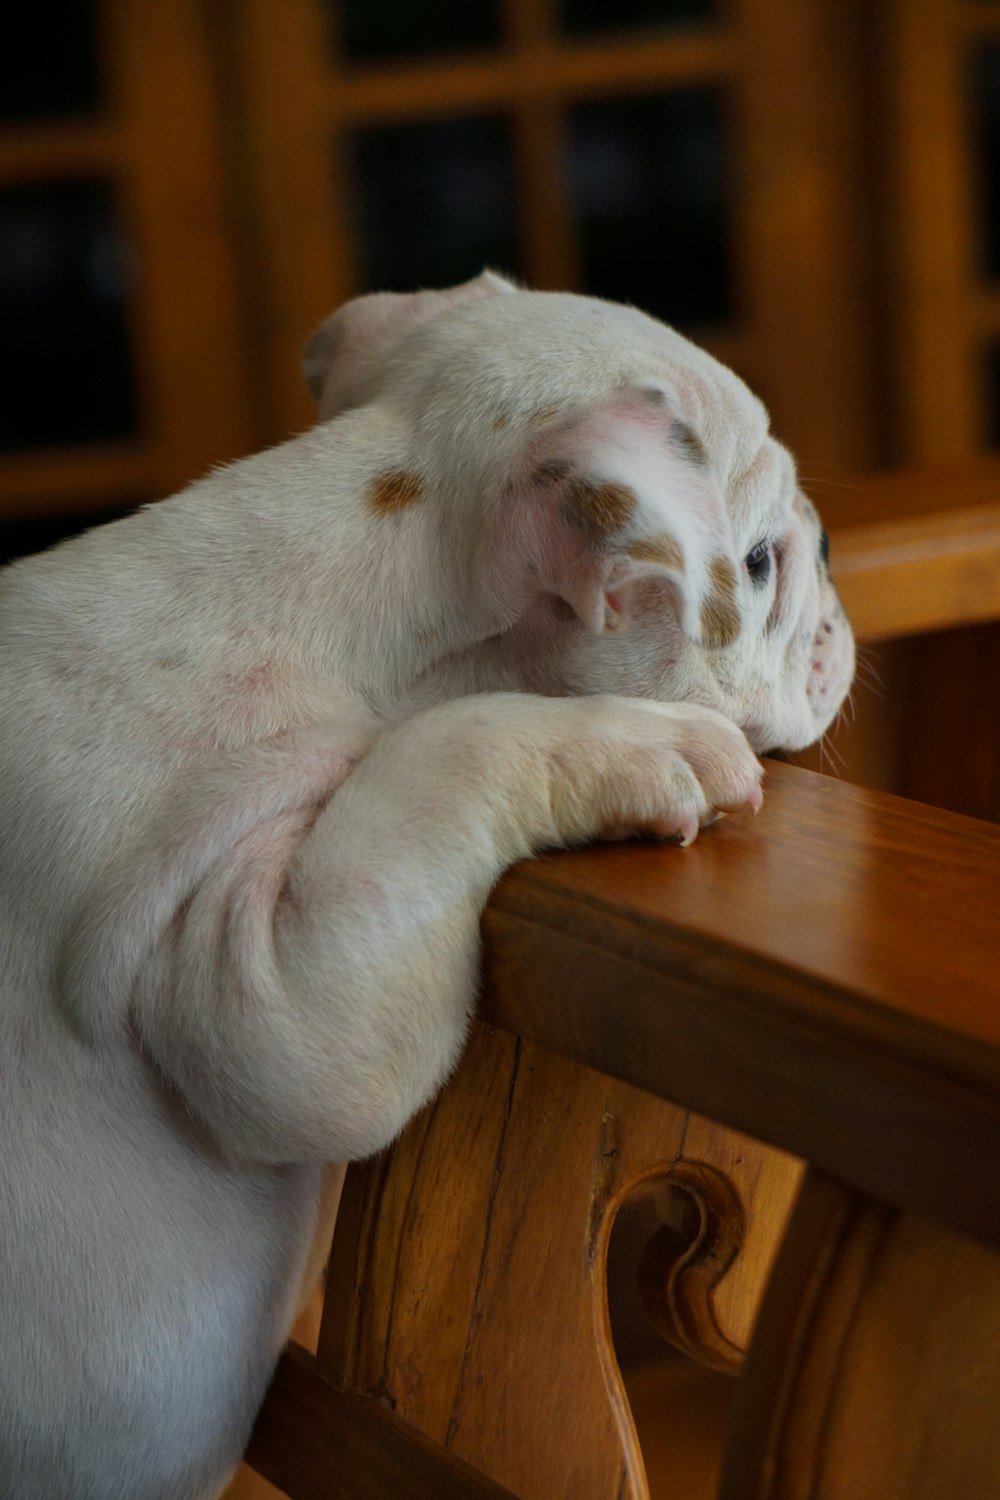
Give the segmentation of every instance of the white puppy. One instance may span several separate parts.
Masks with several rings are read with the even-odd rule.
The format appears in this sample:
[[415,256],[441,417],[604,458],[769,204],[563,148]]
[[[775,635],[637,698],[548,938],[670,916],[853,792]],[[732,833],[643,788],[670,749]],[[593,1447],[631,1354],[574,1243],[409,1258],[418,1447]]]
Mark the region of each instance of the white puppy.
[[819,525],[757,399],[712,359],[640,312],[584,298],[520,292],[489,275],[449,292],[363,298],[340,311],[313,338],[306,361],[323,420],[307,435],[204,478],[177,497],[9,569],[0,581],[0,981],[0,1494],[19,1500],[190,1500],[217,1495],[237,1460],[293,1315],[318,1218],[323,1164],[376,1151],[432,1096],[458,1058],[475,996],[479,913],[500,871],[540,848],[644,830],[689,841],[718,810],[760,805],[758,750],[812,742],[836,714],[853,672],[853,643],[827,574]]

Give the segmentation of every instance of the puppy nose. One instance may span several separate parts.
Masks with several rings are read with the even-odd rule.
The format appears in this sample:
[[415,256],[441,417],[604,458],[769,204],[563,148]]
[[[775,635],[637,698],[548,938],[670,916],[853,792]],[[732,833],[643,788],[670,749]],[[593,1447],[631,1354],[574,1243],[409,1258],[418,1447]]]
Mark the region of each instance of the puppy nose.
[[821,557],[825,566],[829,567],[829,541],[827,533],[821,529],[819,536],[819,548]]

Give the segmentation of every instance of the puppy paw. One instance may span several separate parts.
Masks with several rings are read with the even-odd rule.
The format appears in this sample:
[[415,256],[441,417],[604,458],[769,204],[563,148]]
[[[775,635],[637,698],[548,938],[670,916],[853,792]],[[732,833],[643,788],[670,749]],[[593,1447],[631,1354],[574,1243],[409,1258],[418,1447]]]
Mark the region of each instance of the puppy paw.
[[692,704],[666,704],[611,696],[576,700],[579,711],[579,734],[553,751],[550,761],[552,810],[562,843],[646,836],[692,844],[699,830],[723,814],[749,806],[755,814],[762,807],[762,769],[741,730],[718,712]]

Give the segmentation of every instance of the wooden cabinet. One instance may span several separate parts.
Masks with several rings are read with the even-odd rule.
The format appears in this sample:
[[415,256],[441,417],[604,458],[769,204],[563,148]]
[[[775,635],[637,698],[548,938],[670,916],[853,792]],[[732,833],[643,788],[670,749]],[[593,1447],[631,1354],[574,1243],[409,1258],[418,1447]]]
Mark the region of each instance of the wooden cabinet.
[[[776,424],[806,456],[809,473],[842,474],[871,463],[875,444],[865,386],[868,328],[863,314],[857,233],[851,210],[851,128],[839,101],[852,96],[852,6],[809,1],[786,8],[763,0],[614,7],[508,0],[477,40],[455,51],[442,36],[399,50],[370,37],[359,47],[359,17],[391,13],[390,4],[318,7],[313,0],[250,0],[242,43],[267,282],[277,305],[268,357],[274,421],[306,420],[296,365],[299,339],[323,305],[373,286],[425,284],[475,274],[484,259],[540,288],[579,289],[635,302],[692,333],[761,388],[774,408]],[[429,28],[444,6],[425,7]]]
[[43,10],[6,49],[7,66],[21,81],[0,132],[0,267],[9,395],[0,429],[0,515],[25,522],[94,514],[170,492],[215,462],[244,452],[253,444],[239,308],[226,222],[226,186],[218,136],[218,109],[201,7],[193,0],[111,0],[90,4],[65,6],[70,37],[61,65],[63,78],[52,78],[52,18]]
[[[819,503],[853,475],[890,464],[949,465],[1000,441],[1000,0],[617,0],[429,0],[418,6],[378,0],[71,0],[56,35],[41,11],[4,55],[9,79],[0,126],[0,298],[14,388],[0,419],[0,556],[31,550],[84,524],[175,489],[210,465],[283,438],[312,420],[298,362],[304,337],[332,305],[364,289],[447,283],[477,272],[485,260],[537,287],[578,289],[637,302],[692,334],[760,389]],[[848,775],[988,817],[1000,813],[997,729],[979,686],[1000,659],[997,636],[983,628],[881,649],[886,707],[861,690],[859,725],[840,745]]]
[[173,489],[205,467],[302,426],[311,416],[297,366],[303,337],[332,304],[367,287],[443,283],[477,272],[484,259],[536,286],[580,289],[635,301],[697,336],[763,391],[809,482],[840,478],[886,461],[951,461],[991,443],[1000,428],[1000,204],[1000,5],[992,0],[897,0],[883,8],[852,0],[628,0],[493,0],[493,4],[401,6],[387,0],[73,0],[57,39],[40,19],[7,54],[9,81],[0,132],[0,281],[17,390],[0,428],[0,505],[8,518],[96,512]]

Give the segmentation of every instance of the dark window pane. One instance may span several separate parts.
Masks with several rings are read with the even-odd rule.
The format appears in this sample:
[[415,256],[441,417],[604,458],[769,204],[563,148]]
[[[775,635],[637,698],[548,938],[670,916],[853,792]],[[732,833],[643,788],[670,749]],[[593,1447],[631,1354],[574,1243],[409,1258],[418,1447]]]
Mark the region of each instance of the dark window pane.
[[18,5],[9,11],[0,52],[0,124],[94,111],[98,101],[99,85],[94,4],[85,0],[61,0],[57,8],[40,4]]
[[339,0],[334,13],[331,0],[327,0],[327,9],[336,28],[344,54],[352,60],[364,62],[410,56],[417,57],[438,52],[478,49],[497,45],[500,39],[499,0],[406,0]]
[[984,49],[974,57],[971,68],[974,145],[983,214],[980,268],[990,279],[1000,279],[1000,46],[993,45]]
[[627,302],[684,327],[730,320],[733,314],[727,221],[725,158],[720,96],[700,89],[651,98],[604,101],[577,106],[572,119],[571,188],[579,222],[587,292]]
[[561,0],[562,29],[571,34],[638,28],[667,30],[691,24],[707,23],[715,19],[718,7],[717,0],[614,0],[613,5],[607,0]]
[[4,189],[0,194],[0,314],[4,335],[4,359],[11,378],[5,384],[7,393],[0,405],[0,448],[8,451],[54,444],[81,443],[124,436],[135,430],[136,418],[126,324],[127,253],[115,221],[111,193],[104,182],[73,182]]
[[483,117],[363,130],[354,137],[354,178],[365,287],[374,290],[401,290],[448,285],[476,274],[485,266],[516,273],[517,263],[507,130],[501,117]]

